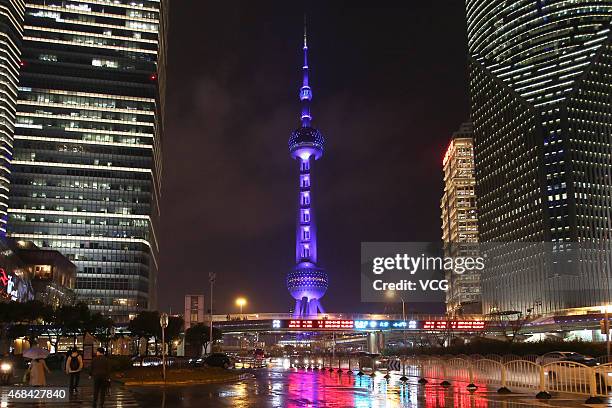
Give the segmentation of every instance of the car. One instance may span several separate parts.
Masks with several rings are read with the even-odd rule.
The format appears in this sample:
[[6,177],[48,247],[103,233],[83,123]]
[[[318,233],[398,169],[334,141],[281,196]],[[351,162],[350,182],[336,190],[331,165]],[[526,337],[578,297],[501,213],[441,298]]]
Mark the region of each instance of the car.
[[159,366],[162,364],[162,360],[160,357],[154,356],[135,356],[131,358],[132,366],[144,367],[151,366],[155,366],[153,367]]
[[204,359],[200,357],[198,358],[191,358],[188,360],[188,364],[191,366],[196,367],[202,367],[204,363]]
[[591,367],[599,365],[595,359],[591,357],[580,354],[580,353],[564,351],[556,351],[547,353],[541,356],[536,359],[536,364],[543,365],[555,362],[567,362],[578,363],[586,366]]
[[211,367],[215,367],[230,368],[232,364],[231,365],[231,360],[227,354],[221,353],[212,353],[203,359],[204,364]]

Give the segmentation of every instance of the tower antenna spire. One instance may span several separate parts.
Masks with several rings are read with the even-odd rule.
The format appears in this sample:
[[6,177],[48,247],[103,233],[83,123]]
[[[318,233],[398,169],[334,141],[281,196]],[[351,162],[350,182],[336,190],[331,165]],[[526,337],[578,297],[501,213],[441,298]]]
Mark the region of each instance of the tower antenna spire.
[[312,99],[312,91],[309,85],[308,70],[308,48],[307,33],[306,14],[304,14],[304,26],[303,49],[304,59],[302,69],[303,76],[302,85],[300,89],[300,99],[302,103],[301,122],[303,127],[309,127],[312,118],[310,111],[310,102]]

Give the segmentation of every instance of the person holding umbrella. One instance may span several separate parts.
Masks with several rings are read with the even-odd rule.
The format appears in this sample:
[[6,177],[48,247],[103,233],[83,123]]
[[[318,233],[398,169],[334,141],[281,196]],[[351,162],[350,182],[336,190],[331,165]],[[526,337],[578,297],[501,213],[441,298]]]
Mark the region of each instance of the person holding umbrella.
[[23,357],[32,360],[26,374],[29,378],[28,385],[35,386],[46,386],[46,373],[49,373],[50,371],[46,364],[45,359],[49,354],[48,350],[37,347],[33,347],[23,352]]

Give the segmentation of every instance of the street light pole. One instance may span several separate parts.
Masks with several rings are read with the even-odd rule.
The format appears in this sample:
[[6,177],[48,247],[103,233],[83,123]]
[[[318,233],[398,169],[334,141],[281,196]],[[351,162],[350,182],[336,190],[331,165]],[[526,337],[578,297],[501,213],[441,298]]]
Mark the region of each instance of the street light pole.
[[212,353],[213,349],[213,287],[216,277],[216,273],[212,272],[209,272],[210,292],[210,320],[209,335],[210,353]]
[[403,329],[403,338],[404,350],[406,350],[406,325],[407,325],[406,321],[405,306],[405,302],[402,296],[400,298],[402,302],[402,309]]
[[[402,295],[398,296],[402,303],[402,307],[403,339],[404,349],[406,349],[406,328],[407,324],[406,320],[405,301]],[[385,294],[388,298],[393,299],[395,298],[396,294],[396,292],[391,291],[387,291]]]

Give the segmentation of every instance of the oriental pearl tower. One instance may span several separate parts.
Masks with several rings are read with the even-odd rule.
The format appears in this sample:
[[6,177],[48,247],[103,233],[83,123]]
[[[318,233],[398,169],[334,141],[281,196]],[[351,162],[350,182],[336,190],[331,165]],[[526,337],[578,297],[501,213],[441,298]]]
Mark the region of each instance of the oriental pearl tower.
[[302,69],[303,79],[299,94],[302,107],[301,112],[301,126],[292,132],[288,143],[290,156],[298,162],[299,172],[299,194],[296,229],[296,248],[295,255],[296,265],[287,275],[286,281],[288,290],[296,302],[293,314],[295,318],[302,317],[315,316],[319,313],[324,313],[320,300],[328,289],[328,275],[325,270],[317,266],[317,240],[315,218],[313,207],[311,165],[323,156],[324,137],[316,128],[311,126],[310,103],[312,99],[312,91],[309,85],[308,49],[306,27],[304,27],[304,37],[303,48],[304,60]]

